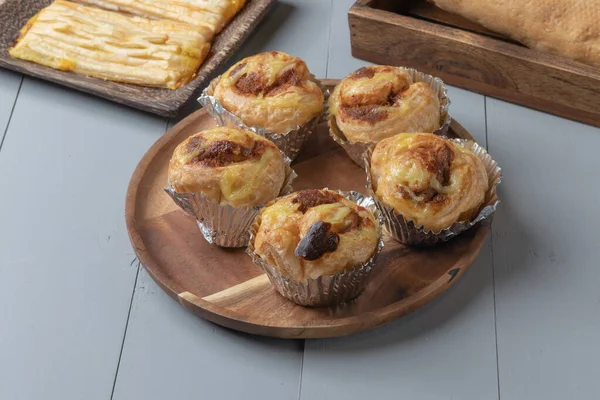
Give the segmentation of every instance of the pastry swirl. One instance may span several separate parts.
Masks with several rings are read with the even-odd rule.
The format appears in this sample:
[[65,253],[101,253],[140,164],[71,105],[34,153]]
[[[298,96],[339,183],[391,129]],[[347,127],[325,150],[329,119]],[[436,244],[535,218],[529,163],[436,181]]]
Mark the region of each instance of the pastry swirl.
[[236,115],[248,126],[260,126],[273,133],[285,133],[306,123],[322,113],[324,99],[322,91],[314,81],[304,61],[300,59],[281,52],[270,52],[256,55],[241,60],[220,77],[214,89],[214,97],[230,112]]
[[488,184],[488,178],[484,164],[477,156],[453,142],[430,133],[404,133],[380,141],[374,149],[371,160],[371,175],[375,192],[382,201],[393,207],[394,211],[428,231],[438,232],[449,227],[455,222],[469,220],[476,216],[484,202]]
[[220,127],[201,132],[193,135],[177,146],[170,161],[168,172],[169,180],[176,192],[185,193],[202,192],[213,201],[238,207],[248,207],[262,205],[277,197],[285,181],[285,164],[281,153],[272,142],[251,132],[232,127]]
[[255,240],[255,251],[265,262],[278,268],[285,275],[294,280],[316,279],[321,276],[334,274],[368,261],[376,251],[380,237],[380,233],[376,219],[371,212],[347,199],[335,192],[327,190],[308,189],[285,196],[268,205],[261,212],[261,218]]
[[432,132],[440,127],[440,102],[435,92],[424,82],[414,82],[408,72],[399,68],[388,66],[370,66],[361,68],[344,78],[335,88],[329,100],[329,112],[335,119],[335,123],[351,143],[362,142],[376,142],[401,132]]

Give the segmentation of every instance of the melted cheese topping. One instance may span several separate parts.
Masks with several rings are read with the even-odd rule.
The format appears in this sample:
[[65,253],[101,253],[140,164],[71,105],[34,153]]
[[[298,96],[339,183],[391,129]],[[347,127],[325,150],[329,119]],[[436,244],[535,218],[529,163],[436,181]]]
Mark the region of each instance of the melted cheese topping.
[[282,154],[272,142],[251,132],[231,127],[221,127],[197,133],[177,146],[170,161],[168,175],[171,184],[177,192],[202,192],[212,200],[224,204],[229,204],[235,207],[245,207],[262,205],[275,198],[282,188],[285,178],[285,165]]
[[246,0],[180,0],[176,1],[168,0],[76,0],[77,2],[102,8],[110,11],[123,12],[132,15],[153,19],[166,19],[195,25],[199,25],[210,29],[212,35],[219,33],[226,25],[240,10],[245,4]]
[[268,52],[249,57],[238,62],[219,78],[214,90],[214,95],[226,109],[239,117],[246,125],[262,127],[273,133],[285,133],[302,125],[321,114],[323,110],[324,97],[322,91],[314,81],[305,63],[300,59],[281,52]]
[[240,168],[230,168],[225,171],[222,177],[220,184],[221,192],[229,204],[237,204],[242,203],[253,196],[253,193],[261,183],[260,181],[262,176],[261,172],[265,170],[272,158],[263,155],[258,161],[244,168],[244,179],[240,179]]
[[184,85],[192,79],[208,52],[211,33],[205,28],[172,21],[153,21],[136,17],[131,18],[114,13],[87,7],[61,0],[57,0],[34,16],[21,31],[21,35],[15,45],[9,51],[11,56],[62,70],[107,80],[174,89]]
[[440,105],[438,97],[428,85],[422,82],[415,83],[407,72],[399,68],[387,66],[371,66],[359,69],[342,80],[335,88],[329,100],[329,112],[335,118],[336,124],[350,142],[376,142],[399,133],[410,132],[432,132],[440,127]]
[[[369,260],[376,250],[380,237],[378,223],[372,213],[332,191],[320,190],[320,191],[336,197],[332,203],[315,205],[304,210],[301,202],[295,200],[302,192],[298,192],[281,198],[270,204],[261,211],[261,222],[256,235],[255,244],[256,252],[268,263],[278,268],[292,279],[299,281],[310,278],[314,279],[323,275],[330,275],[356,266]],[[294,251],[313,225],[320,222],[331,224],[330,231],[338,235],[339,241],[336,250],[326,252],[316,259],[310,261],[297,256]]]
[[374,187],[378,196],[406,219],[414,221],[416,225],[436,232],[449,227],[453,222],[473,219],[479,211],[485,199],[485,195],[488,188],[488,176],[482,161],[468,150],[450,141],[429,133],[404,133],[380,141],[374,150],[371,161],[371,168]]

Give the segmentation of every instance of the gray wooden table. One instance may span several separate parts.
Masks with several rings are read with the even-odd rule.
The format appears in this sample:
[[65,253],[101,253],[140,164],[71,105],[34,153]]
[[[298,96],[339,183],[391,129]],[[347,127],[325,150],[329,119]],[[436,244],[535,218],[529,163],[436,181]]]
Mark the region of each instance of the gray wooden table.
[[[172,122],[61,87],[0,70],[0,388],[0,400],[143,399],[503,399],[600,399],[600,280],[599,211],[600,130],[452,87],[452,113],[503,166],[502,204],[494,222],[492,236],[473,267],[451,290],[419,311],[380,329],[339,339],[306,341],[272,340],[229,331],[199,319],[168,298],[134,260],[123,218],[124,197],[129,177],[144,152]],[[282,50],[303,58],[317,77],[339,78],[367,63],[351,58],[346,12],[353,0],[282,0],[235,58],[267,50]]]

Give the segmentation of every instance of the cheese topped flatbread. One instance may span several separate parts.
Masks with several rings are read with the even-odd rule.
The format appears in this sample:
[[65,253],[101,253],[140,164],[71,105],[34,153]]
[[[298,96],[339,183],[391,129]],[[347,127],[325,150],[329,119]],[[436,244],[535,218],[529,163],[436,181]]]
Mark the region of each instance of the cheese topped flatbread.
[[19,39],[9,52],[13,57],[34,62],[57,69],[103,79],[141,85],[163,87],[175,89],[184,85],[192,79],[208,53],[213,32],[205,26],[167,20],[151,20],[139,17],[131,17],[112,12],[80,5],[61,0],[56,1],[33,16],[21,30]]
[[244,5],[247,0],[73,0],[80,3],[94,6],[109,10],[152,19],[165,19],[208,27],[216,36],[239,11]]

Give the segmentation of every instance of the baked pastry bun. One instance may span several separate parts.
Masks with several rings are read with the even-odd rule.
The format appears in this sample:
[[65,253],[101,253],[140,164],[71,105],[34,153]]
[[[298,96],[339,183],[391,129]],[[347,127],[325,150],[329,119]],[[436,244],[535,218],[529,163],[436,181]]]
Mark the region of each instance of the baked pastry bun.
[[257,230],[254,245],[254,250],[264,262],[279,269],[283,275],[295,281],[301,281],[307,279],[315,279],[321,276],[329,276],[366,262],[376,253],[381,235],[378,223],[370,211],[345,198],[337,192],[326,190],[309,189],[291,194],[276,200],[260,211],[260,225]]
[[454,222],[471,220],[478,214],[484,202],[489,183],[486,169],[482,161],[470,151],[451,141],[430,133],[403,133],[380,141],[376,146],[371,157],[371,176],[374,190],[379,199],[393,208],[395,212],[402,215],[405,220],[413,221],[416,226],[422,226],[425,231],[438,232],[451,226]]
[[196,133],[177,146],[169,163],[168,174],[170,184],[176,192],[183,193],[203,192],[210,200],[223,204],[228,204],[234,207],[249,207],[263,205],[277,197],[285,181],[285,164],[281,152],[272,142],[254,133],[234,127],[220,127]]
[[433,132],[440,127],[440,102],[438,96],[430,86],[423,82],[414,82],[410,75],[407,71],[400,68],[388,66],[370,66],[361,68],[344,78],[335,88],[329,99],[329,113],[334,119],[338,127],[350,143],[363,142],[376,142],[401,132]]
[[324,97],[321,89],[314,81],[304,61],[299,58],[280,52],[269,52],[255,55],[241,60],[218,78],[218,82],[215,86],[213,96],[221,103],[224,108],[238,117],[248,126],[256,126],[264,128],[269,132],[282,134],[303,125],[323,112]]

